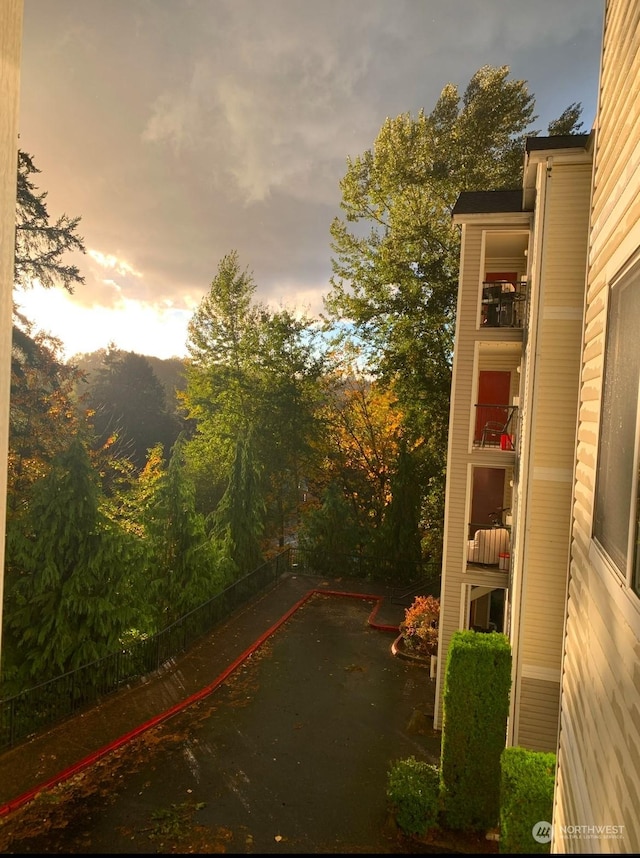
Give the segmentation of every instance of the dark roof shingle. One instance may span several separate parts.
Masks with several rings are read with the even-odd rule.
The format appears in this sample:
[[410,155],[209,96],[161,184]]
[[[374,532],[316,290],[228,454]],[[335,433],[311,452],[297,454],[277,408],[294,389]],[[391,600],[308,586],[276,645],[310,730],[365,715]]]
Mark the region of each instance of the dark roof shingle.
[[517,212],[522,211],[523,190],[497,190],[495,191],[467,191],[460,194],[453,208],[452,215],[483,213]]

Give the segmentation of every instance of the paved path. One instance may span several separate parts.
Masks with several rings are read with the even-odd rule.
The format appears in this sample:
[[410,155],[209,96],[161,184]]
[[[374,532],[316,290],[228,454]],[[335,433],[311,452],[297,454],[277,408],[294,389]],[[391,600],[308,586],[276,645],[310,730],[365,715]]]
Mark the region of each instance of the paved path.
[[99,706],[0,756],[0,850],[7,852],[294,852],[406,852],[387,824],[385,782],[390,761],[411,755],[438,762],[440,736],[432,731],[433,685],[424,668],[391,656],[391,645],[405,610],[389,601],[338,596],[332,593],[383,595],[377,587],[351,581],[328,581],[288,573],[275,587],[235,614],[161,676],[105,699]]

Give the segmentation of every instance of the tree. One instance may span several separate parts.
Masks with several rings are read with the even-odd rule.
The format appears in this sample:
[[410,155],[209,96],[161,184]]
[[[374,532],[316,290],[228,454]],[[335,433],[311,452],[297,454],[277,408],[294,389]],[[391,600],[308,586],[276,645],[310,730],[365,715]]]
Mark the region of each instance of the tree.
[[257,386],[253,432],[257,448],[256,454],[261,464],[267,496],[267,524],[278,532],[279,546],[283,545],[287,528],[297,530],[299,522],[299,487],[303,479],[308,476],[316,455],[316,442],[320,429],[317,417],[322,401],[322,382],[326,359],[314,323],[306,317],[294,317],[287,309],[269,314],[263,313],[258,327],[259,351],[256,357]]
[[331,438],[331,451],[327,465],[332,482],[339,484],[364,532],[369,531],[369,550],[373,551],[381,547],[378,540],[390,494],[392,468],[399,449],[401,416],[394,398],[390,391],[354,372],[345,377],[329,391],[323,417]]
[[212,597],[221,590],[225,582],[221,554],[206,532],[205,519],[195,508],[195,488],[186,470],[184,460],[184,439],[182,435],[176,442],[166,471],[158,470],[160,459],[159,447],[152,451],[149,468],[143,475],[142,483],[149,482],[150,489],[139,518],[144,522],[147,539],[147,562],[146,591],[155,629],[161,629]]
[[93,411],[93,423],[97,434],[96,443],[98,447],[103,446],[113,435],[112,455],[130,460],[138,471],[144,467],[149,450],[157,443],[162,443],[167,458],[181,429],[177,419],[167,411],[165,390],[155,374],[147,358],[134,352],[123,352],[113,348],[106,352],[102,366],[98,371],[88,394],[88,401]]
[[421,573],[422,550],[421,540],[422,523],[421,492],[413,452],[409,449],[405,439],[400,440],[394,468],[390,476],[390,498],[385,510],[381,543],[385,554],[393,565],[394,578],[399,581],[416,581]]
[[212,518],[212,531],[215,537],[222,542],[226,555],[232,562],[237,575],[248,574],[262,562],[260,539],[264,524],[264,493],[261,483],[261,473],[256,461],[253,434],[239,435],[236,444],[236,451],[227,488]]
[[59,342],[41,332],[32,337],[30,324],[24,319],[24,328],[14,327],[11,369],[10,427],[9,441],[7,507],[9,518],[19,513],[26,502],[32,485],[48,472],[53,458],[68,445],[69,438],[79,431],[82,419],[73,402],[73,389],[80,375],[74,367],[64,364],[58,356]]
[[196,430],[187,447],[188,458],[200,486],[199,497],[203,510],[213,511],[230,483],[234,484],[239,448],[251,439],[251,457],[259,473],[263,501],[268,502],[271,525],[280,531],[279,540],[283,539],[286,520],[296,515],[298,485],[303,464],[312,453],[311,438],[315,429],[314,416],[318,401],[323,359],[313,322],[303,317],[295,317],[287,311],[272,312],[254,299],[256,284],[249,273],[240,269],[237,253],[232,252],[222,259],[208,295],[202,302],[189,324],[187,387],[182,396],[187,416],[196,423]]
[[189,324],[187,346],[189,357],[186,363],[187,386],[180,396],[186,416],[196,424],[196,431],[187,448],[187,456],[196,479],[200,503],[207,512],[214,509],[223,492],[234,457],[237,438],[248,431],[253,422],[256,384],[255,362],[259,351],[257,330],[262,307],[252,303],[256,285],[249,271],[241,271],[236,251],[222,258],[208,295],[201,301]]
[[485,66],[475,73],[461,98],[454,84],[445,86],[433,111],[428,115],[422,110],[415,119],[407,113],[385,121],[372,148],[348,162],[346,174],[341,182],[343,218],[336,218],[331,225],[333,277],[325,305],[329,320],[345,335],[362,343],[367,360],[367,371],[395,394],[403,415],[403,435],[413,451],[423,495],[423,510],[429,505],[440,530],[443,511],[441,500],[447,437],[460,238],[451,226],[451,211],[461,190],[513,188],[519,185],[522,170],[525,133],[534,120],[534,101],[523,80],[508,80],[509,68]]
[[135,600],[131,598],[131,581],[137,567],[135,541],[113,525],[100,511],[100,493],[86,448],[77,436],[54,460],[50,472],[34,485],[28,512],[19,523],[9,527],[7,537],[7,560],[9,571],[6,620],[9,663],[5,665],[8,674],[16,673],[25,688],[28,681],[41,681],[91,662],[115,650],[123,633],[133,624],[136,614]]
[[74,284],[85,282],[76,265],[63,263],[63,256],[69,252],[85,253],[84,240],[76,231],[81,218],[69,218],[64,214],[51,224],[46,202],[47,192],[37,193],[37,189],[31,177],[40,171],[35,166],[32,156],[20,150],[18,154],[16,223],[14,280],[16,285],[27,289],[37,280],[45,289],[61,284],[68,292],[73,292]]
[[582,106],[581,102],[575,102],[568,106],[559,117],[548,125],[548,135],[553,136],[579,134],[582,133],[583,122],[579,120],[582,113]]
[[[9,471],[9,509],[16,509],[24,499],[24,493],[32,482],[45,474],[53,457],[60,452],[77,429],[82,417],[71,405],[71,394],[80,374],[74,368],[63,364],[59,356],[60,343],[54,336],[34,331],[28,319],[15,306],[12,340]],[[46,202],[47,192],[38,193],[32,178],[38,171],[31,155],[18,150],[14,279],[15,287],[23,289],[31,287],[36,280],[46,288],[61,285],[71,293],[75,284],[85,282],[76,266],[65,262],[63,258],[69,252],[85,253],[84,242],[77,232],[80,218],[59,217],[55,223],[51,224]]]

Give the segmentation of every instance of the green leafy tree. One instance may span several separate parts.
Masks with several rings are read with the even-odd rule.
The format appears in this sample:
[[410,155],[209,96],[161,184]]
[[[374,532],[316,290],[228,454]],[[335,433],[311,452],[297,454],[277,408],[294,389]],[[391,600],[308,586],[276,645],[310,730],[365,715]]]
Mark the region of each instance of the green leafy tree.
[[304,317],[294,317],[287,309],[275,313],[262,315],[259,327],[259,353],[256,357],[256,408],[253,433],[266,489],[267,526],[278,533],[279,544],[283,545],[287,529],[297,530],[299,522],[299,486],[312,470],[316,456],[316,441],[321,430],[318,415],[323,402],[322,383],[325,364],[323,349],[312,321]]
[[341,486],[336,482],[330,482],[323,495],[322,503],[308,507],[304,512],[299,540],[300,546],[306,553],[308,561],[313,571],[319,574],[335,575],[337,570],[348,571],[348,564],[353,562],[362,552],[363,541],[368,536],[357,516],[352,503],[346,496]]
[[9,442],[7,508],[9,518],[21,514],[31,487],[48,472],[53,458],[67,446],[70,439],[84,422],[73,401],[73,390],[80,374],[74,367],[63,363],[59,356],[59,341],[42,333],[32,334],[30,325],[23,319],[24,328],[14,326],[13,335],[11,369],[10,428]]
[[422,522],[421,509],[421,493],[413,451],[409,450],[406,440],[401,439],[393,471],[390,478],[390,498],[386,507],[381,541],[385,555],[393,566],[394,579],[398,581],[416,581],[423,575],[422,562],[421,527]]
[[[23,506],[30,485],[46,473],[54,456],[60,453],[83,420],[82,411],[75,412],[71,403],[73,386],[78,382],[79,372],[72,366],[64,364],[59,355],[61,343],[49,334],[36,331],[15,302],[12,338],[11,388],[8,486],[8,504],[9,514]],[[19,150],[17,166],[17,183],[14,282],[17,290],[29,289],[36,280],[45,288],[61,286],[71,293],[76,284],[85,282],[77,266],[66,261],[69,253],[85,253],[84,241],[77,231],[80,219],[62,215],[53,223],[50,218],[46,201],[47,193],[38,191],[33,178],[38,172],[31,155]]]
[[548,136],[569,135],[582,133],[583,122],[579,120],[582,113],[582,106],[581,102],[575,102],[568,106],[559,117],[548,125]]
[[394,392],[404,416],[403,435],[414,452],[417,475],[423,488],[423,515],[428,508],[436,533],[430,547],[437,552],[442,518],[442,483],[446,451],[460,239],[451,226],[451,211],[461,190],[515,188],[521,180],[525,133],[534,120],[534,100],[523,80],[509,80],[509,68],[484,66],[473,75],[462,97],[454,84],[445,86],[432,113],[406,114],[385,121],[372,148],[349,162],[341,184],[343,217],[332,222],[333,275],[325,306],[330,321],[347,337],[363,343],[369,373]]
[[100,510],[100,492],[87,450],[79,438],[74,438],[66,450],[56,457],[48,474],[33,486],[28,512],[21,521],[9,527],[7,538],[7,562],[9,567],[8,608],[6,619],[9,660],[5,667],[7,673],[18,677],[22,684],[46,679],[88,663],[114,651],[121,637],[136,619],[136,604],[132,597],[131,578],[137,565],[135,540],[115,526]]

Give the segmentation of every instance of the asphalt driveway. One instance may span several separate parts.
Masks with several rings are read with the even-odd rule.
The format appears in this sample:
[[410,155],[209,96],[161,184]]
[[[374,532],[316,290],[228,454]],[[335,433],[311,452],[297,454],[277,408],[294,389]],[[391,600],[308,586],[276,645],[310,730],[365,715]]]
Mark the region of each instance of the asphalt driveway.
[[368,625],[372,604],[364,599],[317,593],[302,604],[209,694],[128,742],[12,813],[0,826],[0,849],[12,853],[167,853],[178,852],[279,853],[405,853],[411,850],[389,823],[385,792],[387,771],[393,761],[410,755],[438,763],[441,737],[431,729],[433,685],[425,668],[391,655],[393,636]]

